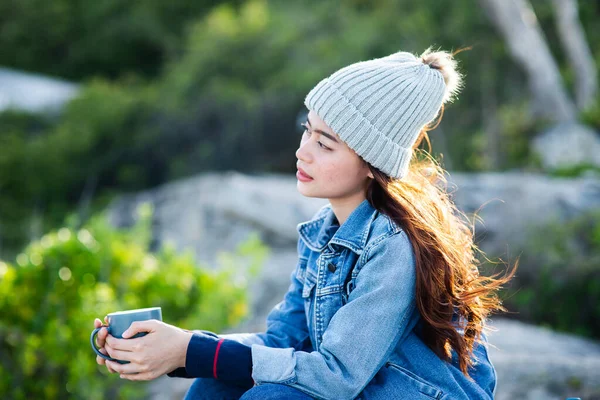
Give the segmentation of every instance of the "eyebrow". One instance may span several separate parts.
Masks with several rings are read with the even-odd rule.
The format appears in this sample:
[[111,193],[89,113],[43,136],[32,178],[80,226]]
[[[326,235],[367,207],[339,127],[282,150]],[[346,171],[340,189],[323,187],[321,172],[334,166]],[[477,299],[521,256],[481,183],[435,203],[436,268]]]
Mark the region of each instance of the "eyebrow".
[[306,121],[313,131],[318,133],[328,138],[336,143],[340,143],[339,142],[335,137],[330,134],[318,129],[312,129],[312,126],[308,117],[307,115],[307,121]]

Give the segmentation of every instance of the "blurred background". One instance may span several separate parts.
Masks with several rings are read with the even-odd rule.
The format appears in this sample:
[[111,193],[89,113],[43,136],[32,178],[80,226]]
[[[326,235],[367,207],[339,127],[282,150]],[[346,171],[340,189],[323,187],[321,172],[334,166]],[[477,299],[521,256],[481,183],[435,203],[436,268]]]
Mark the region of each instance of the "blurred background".
[[478,244],[490,259],[482,259],[482,272],[492,274],[519,260],[518,275],[501,295],[509,312],[492,319],[491,357],[499,372],[497,399],[563,399],[568,396],[600,400],[600,99],[598,95],[598,71],[600,64],[600,1],[590,0],[458,0],[238,1],[0,0],[0,399],[181,398],[190,380],[163,378],[144,384],[122,381],[96,365],[88,340],[94,318],[122,309],[162,306],[164,321],[186,328],[223,332],[263,330],[266,314],[283,297],[295,266],[296,224],[310,218],[326,200],[302,198],[296,189],[295,167],[304,97],[317,82],[345,65],[403,50],[418,54],[430,46],[450,51],[471,46],[457,55],[466,85],[456,101],[447,107],[440,126],[430,133],[433,153],[449,172],[449,187],[459,208],[474,220]]

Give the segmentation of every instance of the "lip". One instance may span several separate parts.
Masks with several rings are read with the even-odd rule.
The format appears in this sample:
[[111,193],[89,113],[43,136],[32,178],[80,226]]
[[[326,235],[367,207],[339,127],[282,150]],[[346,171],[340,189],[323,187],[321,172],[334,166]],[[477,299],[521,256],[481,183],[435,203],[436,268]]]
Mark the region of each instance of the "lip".
[[296,174],[297,178],[301,181],[306,182],[313,180],[313,178],[308,175],[300,168],[298,168],[298,170]]

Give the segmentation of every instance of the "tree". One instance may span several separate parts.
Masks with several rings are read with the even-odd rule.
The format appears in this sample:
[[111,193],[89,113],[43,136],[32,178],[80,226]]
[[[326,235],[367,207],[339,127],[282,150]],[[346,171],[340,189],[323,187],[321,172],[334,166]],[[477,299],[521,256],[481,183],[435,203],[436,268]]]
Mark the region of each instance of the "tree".
[[583,28],[578,16],[578,4],[576,0],[553,0],[553,8],[555,15],[557,28],[561,42],[575,76],[575,99],[578,109],[583,111],[588,108],[594,103],[598,90],[598,84],[596,68],[594,62],[593,56],[585,36]]
[[528,76],[532,93],[534,97],[534,113],[555,122],[571,121],[575,119],[575,107],[568,95],[563,85],[558,66],[551,53],[532,7],[528,0],[480,0],[489,17],[504,37],[511,53],[513,58],[524,68]]

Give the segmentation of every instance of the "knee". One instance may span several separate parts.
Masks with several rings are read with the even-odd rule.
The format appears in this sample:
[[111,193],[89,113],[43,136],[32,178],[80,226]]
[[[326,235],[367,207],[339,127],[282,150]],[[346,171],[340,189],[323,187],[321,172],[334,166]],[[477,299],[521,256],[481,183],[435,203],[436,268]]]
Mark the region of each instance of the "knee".
[[261,384],[263,385],[256,386],[249,390],[244,393],[240,400],[272,400],[280,398],[280,393],[277,392],[276,384]]
[[184,400],[198,400],[203,398],[203,396],[209,396],[210,394],[214,394],[214,388],[211,384],[212,382],[207,378],[196,378],[188,389],[184,398]]

